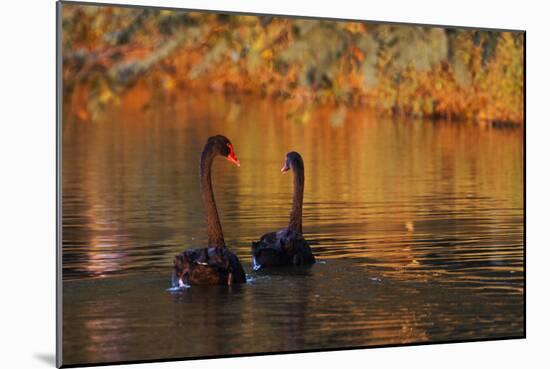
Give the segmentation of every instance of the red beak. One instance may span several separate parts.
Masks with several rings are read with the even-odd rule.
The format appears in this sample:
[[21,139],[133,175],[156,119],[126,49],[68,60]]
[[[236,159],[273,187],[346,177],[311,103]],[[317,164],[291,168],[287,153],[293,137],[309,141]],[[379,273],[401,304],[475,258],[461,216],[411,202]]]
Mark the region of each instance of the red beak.
[[229,146],[230,152],[228,156],[227,155],[227,160],[233,163],[239,167],[240,167],[240,162],[237,158],[234,152],[234,150],[231,144],[227,144],[228,148]]
[[227,159],[231,162],[238,166],[239,168],[240,166],[240,161],[234,156],[228,156]]

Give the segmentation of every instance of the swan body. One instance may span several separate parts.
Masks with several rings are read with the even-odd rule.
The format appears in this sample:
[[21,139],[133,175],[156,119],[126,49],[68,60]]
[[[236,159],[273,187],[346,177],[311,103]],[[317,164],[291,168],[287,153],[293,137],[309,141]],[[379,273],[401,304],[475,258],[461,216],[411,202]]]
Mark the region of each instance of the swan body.
[[174,287],[182,287],[186,285],[227,284],[242,283],[246,282],[246,275],[237,256],[227,248],[209,247],[210,248],[189,249],[176,256],[174,261],[175,271],[172,283]]
[[258,242],[254,242],[252,247],[254,258],[254,269],[258,269],[268,267],[290,265],[305,265],[315,263],[315,259],[308,243],[301,234],[288,229],[283,229],[276,232],[268,233],[262,236]]
[[252,243],[253,263],[253,268],[256,270],[268,267],[296,265],[306,265],[315,263],[315,258],[308,243],[304,238],[302,234],[302,215],[304,180],[304,166],[302,158],[298,152],[289,152],[286,156],[285,163],[281,171],[284,173],[292,169],[294,176],[294,184],[293,203],[288,227],[278,231],[265,234],[261,237],[259,241]]
[[202,153],[200,164],[201,196],[206,213],[208,240],[208,247],[195,249],[189,249],[175,256],[174,261],[174,270],[172,278],[172,287],[181,287],[187,285],[220,284],[227,284],[242,283],[246,282],[246,276],[238,257],[228,249],[225,243],[212,188],[211,169],[214,158],[218,156],[226,157],[231,162],[240,167],[240,162],[236,157],[231,142],[224,136],[218,135],[209,138]]

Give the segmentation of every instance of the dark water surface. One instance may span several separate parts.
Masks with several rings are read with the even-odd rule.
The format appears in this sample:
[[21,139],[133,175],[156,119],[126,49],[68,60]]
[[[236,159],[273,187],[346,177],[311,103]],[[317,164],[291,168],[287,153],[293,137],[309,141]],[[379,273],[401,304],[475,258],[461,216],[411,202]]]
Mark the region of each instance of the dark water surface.
[[[286,111],[272,102],[254,100],[237,103],[221,99],[181,98],[171,106],[144,111],[127,108],[113,109],[99,119],[86,123],[65,120],[63,131],[63,364],[203,356],[247,353],[522,336],[523,332],[523,130],[499,129],[475,125],[379,118],[366,111],[317,111],[299,123],[286,119]],[[231,139],[242,167],[238,168],[219,158],[214,164],[213,181],[226,242],[240,257],[251,280],[245,285],[196,287],[174,294],[168,292],[173,255],[186,248],[206,245],[206,232],[198,179],[199,154],[207,137],[221,132]],[[279,174],[286,151],[299,150],[305,161],[304,231],[320,263],[308,268],[260,272],[250,272],[250,243],[264,233],[285,227],[291,203],[291,177]]]

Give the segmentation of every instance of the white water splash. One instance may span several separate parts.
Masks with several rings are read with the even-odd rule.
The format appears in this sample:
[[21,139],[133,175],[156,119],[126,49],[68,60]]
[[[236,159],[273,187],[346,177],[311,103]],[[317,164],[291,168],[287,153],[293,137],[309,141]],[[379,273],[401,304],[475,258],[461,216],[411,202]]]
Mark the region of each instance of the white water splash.
[[183,291],[189,288],[191,288],[191,286],[183,283],[183,284],[178,286],[174,286],[170,288],[169,288],[165,291],[172,292],[178,292]]
[[256,271],[260,270],[262,266],[260,265],[262,264],[257,263],[257,262],[254,256],[252,259],[252,268],[255,272]]

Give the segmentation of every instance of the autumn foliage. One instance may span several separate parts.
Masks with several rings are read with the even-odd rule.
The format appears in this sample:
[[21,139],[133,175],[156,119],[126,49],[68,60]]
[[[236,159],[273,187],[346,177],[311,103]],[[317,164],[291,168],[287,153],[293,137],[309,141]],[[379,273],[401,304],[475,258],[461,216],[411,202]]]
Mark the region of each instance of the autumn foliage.
[[524,121],[524,33],[399,25],[261,16],[249,16],[132,8],[104,7],[64,4],[62,17],[63,97],[68,113],[82,120],[91,119],[109,105],[129,101],[143,109],[151,108],[158,99],[171,101],[183,93],[207,90],[231,95],[252,94],[282,101],[299,120],[306,120],[311,110],[323,105],[351,108],[363,106],[386,114],[520,124]]

